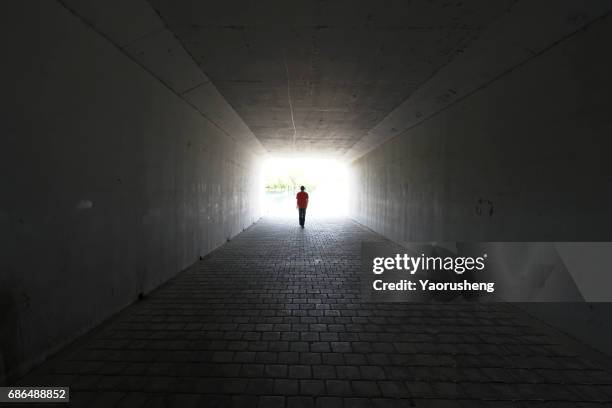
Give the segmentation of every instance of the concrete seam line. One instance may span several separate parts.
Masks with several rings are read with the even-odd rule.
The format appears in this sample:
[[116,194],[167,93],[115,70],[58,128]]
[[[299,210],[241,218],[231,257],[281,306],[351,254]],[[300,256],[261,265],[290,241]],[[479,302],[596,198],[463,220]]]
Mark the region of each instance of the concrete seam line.
[[[235,143],[240,144],[240,141],[235,137],[229,133],[209,117],[199,110],[191,103],[184,98],[167,83],[159,77],[153,72],[132,56],[126,52],[124,47],[120,46],[104,33],[98,29],[90,22],[81,16],[73,9],[61,0],[57,0],[58,3],[88,27],[107,41],[133,62],[158,81],[165,87],[194,110],[201,116],[211,123],[223,133],[230,137]],[[164,29],[168,29],[166,25]],[[182,44],[180,45],[184,48]]]
[[[435,69],[423,80],[418,83],[413,91],[408,97],[402,100],[396,105],[375,125],[367,130],[367,132],[363,135],[348,149],[346,153],[349,153],[357,143],[361,142],[369,133],[373,129],[381,123],[405,102],[407,101],[426,84],[430,81],[442,70],[454,62],[456,57],[456,53],[454,53],[450,58]],[[467,39],[464,45],[460,44],[453,48],[455,49],[463,47],[467,47],[480,35],[480,29],[468,29],[471,31],[475,31],[474,35]],[[515,0],[510,6],[506,8],[506,14],[517,4],[519,0]],[[501,18],[501,14],[491,21],[495,22]],[[455,28],[452,30],[460,30],[463,28]],[[365,153],[355,158],[353,161],[365,154]],[[484,25],[481,29],[487,28]],[[382,143],[376,145],[377,148]],[[374,149],[373,147],[370,151]]]
[[358,154],[353,158],[348,158],[349,162],[354,162],[381,146],[382,144],[400,137],[404,135],[409,131],[421,125],[439,114],[461,102],[473,95],[481,91],[502,78],[548,52],[549,51],[578,34],[589,29],[593,25],[608,18],[612,14],[611,10],[590,21],[584,25],[552,42],[538,52],[531,55],[522,61],[508,68],[489,80],[461,96],[447,105],[425,117],[418,122],[412,125],[398,133],[386,139],[372,147],[367,149],[362,153]]
[[[201,72],[205,75],[211,85],[216,88],[211,78],[197,61],[191,51],[187,48],[182,40],[175,33],[170,27],[157,8],[152,5],[149,0],[145,0],[146,2],[156,14],[162,22],[164,26],[173,36],[196,65]],[[255,135],[251,130],[249,126],[244,121],[238,112],[230,102],[222,95],[224,100],[227,104],[236,114],[248,129],[253,137],[253,141],[261,148],[265,151],[267,151],[259,139]],[[200,86],[205,83],[197,85],[194,89]],[[189,91],[190,90],[186,90],[181,95]],[[206,118],[213,122],[210,118]],[[219,92],[220,96],[222,94]],[[199,112],[203,115],[205,114]]]
[[286,72],[287,80],[287,87],[288,101],[290,110],[291,118],[293,129],[293,147],[295,151],[296,144],[297,132],[294,119],[294,114],[291,95],[290,86],[290,77],[288,65],[285,57],[284,59],[284,64]]
[[612,12],[609,11],[585,24],[585,25],[567,34],[556,40],[538,52],[528,57],[524,60],[513,66],[505,70],[493,78],[455,100],[446,106],[426,117],[421,121],[411,126],[392,138],[390,140],[403,134],[407,131],[412,129],[418,126],[444,111],[482,90],[518,69],[546,53],[567,40],[591,27],[594,24],[608,17]]

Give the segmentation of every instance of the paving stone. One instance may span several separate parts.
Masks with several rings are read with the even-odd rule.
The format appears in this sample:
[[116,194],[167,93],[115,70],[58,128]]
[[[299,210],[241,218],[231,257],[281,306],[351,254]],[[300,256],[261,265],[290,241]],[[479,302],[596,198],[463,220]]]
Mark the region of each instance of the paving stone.
[[325,395],[325,382],[322,380],[300,380],[300,393],[303,394],[316,396]]
[[314,378],[323,379],[335,379],[336,377],[336,370],[334,366],[328,365],[316,365],[312,367],[313,373]]
[[351,383],[353,391],[353,395],[357,396],[372,397],[377,397],[381,396],[380,389],[375,381],[370,381],[356,380]]
[[312,377],[311,366],[309,365],[293,365],[289,366],[289,377],[292,378],[298,378],[305,379],[310,378]]
[[348,396],[352,395],[351,387],[350,385],[350,381],[344,380],[327,380],[326,385],[328,394],[332,395],[343,396]]
[[284,408],[285,406],[285,397],[281,396],[260,396],[259,399],[257,407],[260,408]]
[[316,408],[343,408],[343,399],[338,397],[317,397],[319,398],[315,398],[315,400]]
[[286,377],[287,375],[288,370],[287,365],[281,364],[269,364],[265,366],[265,376],[270,377],[279,378]]
[[315,406],[314,399],[311,397],[300,396],[298,397],[288,397],[287,400],[287,408],[314,408]]
[[571,351],[535,321],[526,326],[526,317],[520,310],[503,304],[427,304],[362,302],[360,294],[360,254],[362,241],[385,242],[383,238],[347,219],[323,220],[311,219],[303,230],[290,221],[263,219],[208,256],[67,349],[24,378],[19,383],[70,386],[73,396],[72,406],[228,406],[345,408],[350,407],[514,407],[608,406],[612,401],[612,374],[599,362]]
[[282,395],[295,395],[299,394],[299,384],[298,380],[292,379],[276,379],[274,382],[274,393]]

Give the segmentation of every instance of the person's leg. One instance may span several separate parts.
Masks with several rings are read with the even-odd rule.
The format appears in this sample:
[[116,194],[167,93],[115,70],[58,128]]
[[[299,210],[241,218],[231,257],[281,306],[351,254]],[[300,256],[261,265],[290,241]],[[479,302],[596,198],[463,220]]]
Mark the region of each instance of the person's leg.
[[306,225],[305,224],[306,209],[305,208],[301,210],[303,211],[302,214],[302,226]]

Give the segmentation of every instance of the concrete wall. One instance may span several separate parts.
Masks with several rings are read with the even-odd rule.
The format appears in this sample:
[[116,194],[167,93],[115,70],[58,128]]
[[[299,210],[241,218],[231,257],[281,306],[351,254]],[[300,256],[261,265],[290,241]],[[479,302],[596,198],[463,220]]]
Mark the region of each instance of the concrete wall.
[[147,293],[258,219],[259,157],[237,143],[121,51],[56,2],[14,2],[2,12],[2,90],[0,166],[0,366],[0,383],[24,372],[59,347],[137,299],[139,292]]
[[[612,37],[612,18],[608,16],[567,38],[539,56],[509,72],[490,84],[352,163],[351,167],[353,190],[351,214],[357,221],[398,242],[431,241],[612,241],[612,183],[610,91],[612,87],[612,58],[601,49],[601,39]],[[612,331],[610,327],[611,304],[583,305],[550,303],[522,305],[526,310],[596,348],[612,355]],[[612,285],[608,271],[602,271],[600,285]]]
[[612,240],[612,220],[609,215],[612,207],[612,162],[610,158],[612,123],[609,106],[612,83],[612,57],[602,51],[600,39],[612,36],[612,18],[608,17],[579,32],[485,87],[352,163],[351,168],[354,184],[351,214],[359,222],[399,242],[424,240],[459,241],[585,241]]

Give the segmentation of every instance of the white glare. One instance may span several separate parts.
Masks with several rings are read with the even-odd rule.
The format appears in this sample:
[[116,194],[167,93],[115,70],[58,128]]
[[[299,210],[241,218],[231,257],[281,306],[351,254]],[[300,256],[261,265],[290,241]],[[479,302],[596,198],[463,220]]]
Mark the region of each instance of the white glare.
[[329,159],[291,158],[273,158],[266,161],[264,165],[264,211],[267,215],[276,216],[293,216],[297,217],[296,201],[295,197],[300,187],[304,185],[309,196],[309,202],[307,212],[307,218],[313,216],[317,217],[338,216],[347,215],[347,192],[348,172],[345,164],[340,161]]

